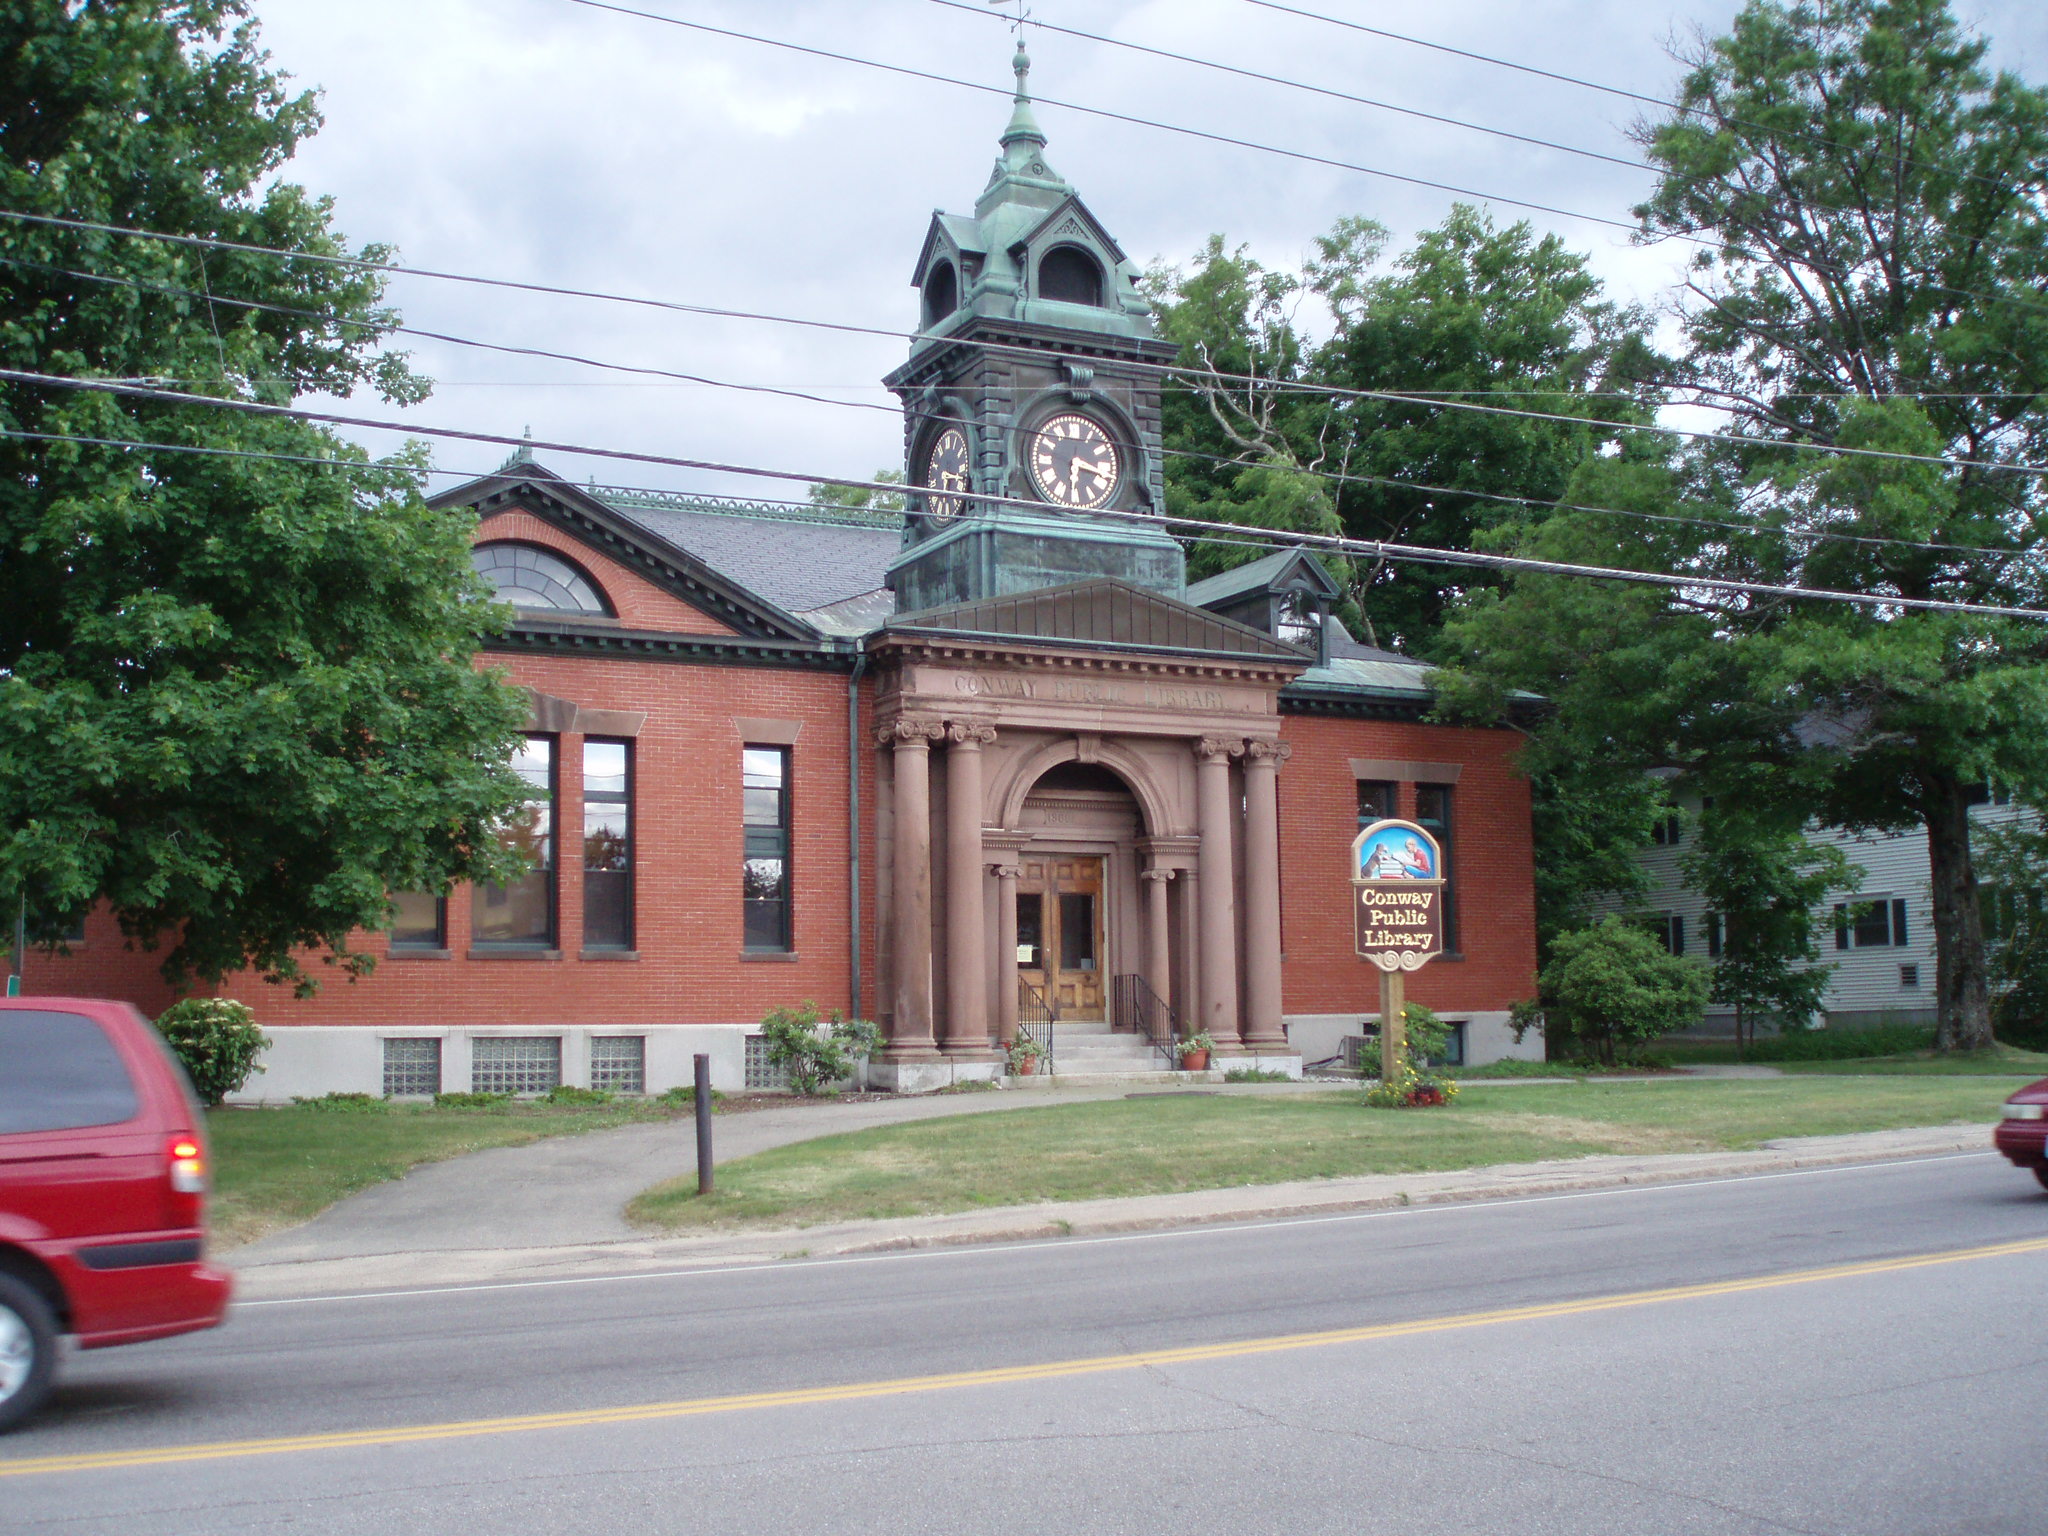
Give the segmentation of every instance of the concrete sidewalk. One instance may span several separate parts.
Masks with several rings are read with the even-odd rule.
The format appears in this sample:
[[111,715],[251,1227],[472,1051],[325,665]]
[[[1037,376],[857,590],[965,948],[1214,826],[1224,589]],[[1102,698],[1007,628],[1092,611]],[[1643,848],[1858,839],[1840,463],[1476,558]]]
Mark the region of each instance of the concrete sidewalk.
[[[394,1251],[387,1235],[383,1246],[342,1252],[344,1233],[362,1232],[353,1213],[316,1243],[291,1243],[310,1227],[243,1249],[229,1257],[243,1300],[263,1300],[350,1292],[596,1277],[940,1246],[1138,1231],[1185,1225],[1293,1217],[1757,1175],[1879,1161],[1976,1153],[1991,1156],[1984,1127],[1966,1126],[1785,1139],[1753,1151],[1651,1155],[1605,1155],[1443,1172],[1365,1176],[1081,1202],[1053,1202],[936,1216],[838,1223],[807,1228],[665,1237],[643,1235],[540,1244],[524,1243],[511,1231],[487,1241]],[[966,1111],[1026,1107],[990,1094]],[[928,1117],[928,1113],[872,1117],[874,1125]],[[802,1130],[769,1142],[768,1146],[807,1138]],[[602,1134],[615,1138],[662,1126]],[[459,1160],[470,1165],[500,1153]]]

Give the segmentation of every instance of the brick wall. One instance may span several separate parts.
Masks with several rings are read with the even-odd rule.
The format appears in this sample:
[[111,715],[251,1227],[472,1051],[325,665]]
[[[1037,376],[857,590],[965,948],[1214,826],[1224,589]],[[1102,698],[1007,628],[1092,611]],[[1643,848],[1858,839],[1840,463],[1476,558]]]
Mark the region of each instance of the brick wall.
[[[1439,957],[1408,978],[1407,997],[1441,1011],[1497,1011],[1534,994],[1535,961],[1533,863],[1528,785],[1511,763],[1520,737],[1507,731],[1308,716],[1285,716],[1280,734],[1295,750],[1280,775],[1283,925],[1283,1008],[1290,1015],[1377,1012],[1379,971],[1355,954],[1349,863],[1350,845],[1358,830],[1353,758],[1461,764],[1453,801],[1453,852],[1461,958]],[[1396,815],[1412,819],[1416,811],[1413,783],[1402,783]]]

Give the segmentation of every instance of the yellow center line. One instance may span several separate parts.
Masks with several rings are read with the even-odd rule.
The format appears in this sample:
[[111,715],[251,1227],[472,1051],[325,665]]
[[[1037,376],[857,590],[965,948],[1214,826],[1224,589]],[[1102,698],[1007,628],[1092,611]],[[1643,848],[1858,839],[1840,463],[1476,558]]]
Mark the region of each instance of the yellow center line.
[[300,1452],[389,1446],[497,1435],[642,1422],[1050,1380],[1153,1367],[1165,1367],[1588,1314],[1907,1271],[1926,1267],[2048,1251],[2048,1237],[1880,1260],[1376,1325],[924,1376],[573,1411],[174,1446],[0,1460],[0,1478],[189,1463]]

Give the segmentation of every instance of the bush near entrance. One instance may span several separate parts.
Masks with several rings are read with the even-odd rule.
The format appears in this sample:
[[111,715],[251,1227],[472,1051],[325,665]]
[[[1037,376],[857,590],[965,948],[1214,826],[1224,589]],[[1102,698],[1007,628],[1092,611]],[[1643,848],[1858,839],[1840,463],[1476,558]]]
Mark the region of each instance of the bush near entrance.
[[264,1070],[255,1060],[269,1042],[255,1022],[253,1013],[245,1004],[222,998],[190,998],[170,1006],[156,1021],[156,1026],[183,1065],[203,1104],[217,1107],[228,1095],[239,1091],[253,1074]]
[[813,1003],[807,1000],[797,1007],[772,1010],[763,1020],[762,1029],[770,1062],[785,1072],[792,1091],[809,1097],[835,1091],[835,1085],[850,1076],[857,1061],[865,1058],[879,1042],[878,1026],[864,1020],[848,1020],[836,1011],[826,1018]]

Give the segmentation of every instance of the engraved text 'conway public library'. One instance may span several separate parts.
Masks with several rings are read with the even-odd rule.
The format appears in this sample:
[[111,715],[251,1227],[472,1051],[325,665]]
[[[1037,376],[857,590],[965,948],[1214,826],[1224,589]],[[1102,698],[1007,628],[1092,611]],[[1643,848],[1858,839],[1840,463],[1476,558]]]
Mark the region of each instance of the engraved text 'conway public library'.
[[1259,704],[1242,695],[1217,689],[1144,683],[1124,683],[1083,678],[1035,678],[999,675],[955,675],[952,689],[960,695],[1048,702],[1105,705],[1197,712],[1242,712],[1259,708]]

